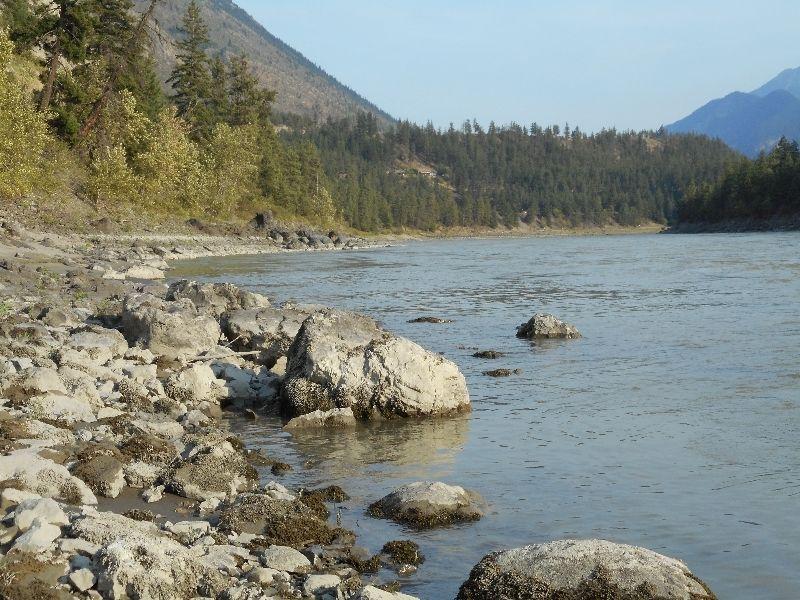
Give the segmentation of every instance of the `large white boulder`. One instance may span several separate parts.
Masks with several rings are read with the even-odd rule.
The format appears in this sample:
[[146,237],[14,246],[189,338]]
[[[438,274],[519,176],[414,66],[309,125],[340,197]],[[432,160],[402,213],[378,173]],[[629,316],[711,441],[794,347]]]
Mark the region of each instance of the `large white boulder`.
[[97,504],[97,499],[89,487],[82,481],[74,476],[63,466],[51,460],[38,455],[36,446],[15,451],[8,455],[0,456],[0,481],[9,480],[14,480],[26,490],[37,494],[43,497],[55,498],[71,504]]
[[287,416],[294,417],[318,410],[351,407],[358,418],[428,416],[450,414],[470,410],[470,401],[464,377],[455,364],[406,339],[395,336],[379,328],[374,320],[353,313],[325,310],[313,314],[304,322],[289,351],[287,369],[281,393],[283,411]]
[[562,540],[489,554],[474,568],[457,596],[458,600],[482,600],[524,597],[533,600],[548,600],[552,598],[592,598],[658,600],[714,600],[715,596],[704,583],[695,577],[683,562],[643,548],[600,540]]

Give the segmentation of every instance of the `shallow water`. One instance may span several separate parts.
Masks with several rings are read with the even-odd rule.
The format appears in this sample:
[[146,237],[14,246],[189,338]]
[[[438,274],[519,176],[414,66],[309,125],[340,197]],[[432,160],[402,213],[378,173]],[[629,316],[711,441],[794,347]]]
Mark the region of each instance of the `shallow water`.
[[[452,598],[473,565],[489,551],[565,537],[597,537],[644,546],[682,559],[723,599],[797,599],[800,591],[800,234],[571,237],[414,242],[402,247],[346,253],[298,253],[199,260],[179,265],[174,275],[231,281],[277,299],[327,304],[369,313],[390,329],[456,361],[467,376],[474,412],[466,418],[374,425],[351,432],[327,432],[291,437],[273,420],[231,423],[245,439],[298,468],[282,481],[288,485],[341,484],[353,497],[342,510],[343,523],[358,532],[361,544],[376,552],[389,539],[415,539],[429,560],[405,582],[404,591],[428,599]],[[490,504],[487,516],[479,523],[422,533],[364,516],[365,506],[400,484],[421,479],[443,480],[478,490]],[[577,325],[584,335],[582,340],[536,344],[514,338],[515,327],[536,312],[551,312]],[[522,369],[522,374],[502,380],[484,377],[482,371],[502,367]],[[454,319],[447,325],[408,324],[408,320],[425,314]],[[477,349],[494,349],[509,353],[495,362],[472,358]]]

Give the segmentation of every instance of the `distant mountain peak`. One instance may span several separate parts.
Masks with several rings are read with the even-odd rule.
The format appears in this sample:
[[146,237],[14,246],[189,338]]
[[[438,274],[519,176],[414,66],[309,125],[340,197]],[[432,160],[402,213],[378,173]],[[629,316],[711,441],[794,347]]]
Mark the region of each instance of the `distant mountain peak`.
[[785,91],[790,93],[800,99],[800,67],[786,69],[774,78],[751,93],[755,95],[763,97],[775,91]]
[[770,151],[781,138],[800,139],[800,68],[786,70],[763,86],[751,93],[735,92],[711,101],[688,116],[665,128],[671,133],[698,133],[721,139],[733,148],[751,157],[757,156],[761,151]]

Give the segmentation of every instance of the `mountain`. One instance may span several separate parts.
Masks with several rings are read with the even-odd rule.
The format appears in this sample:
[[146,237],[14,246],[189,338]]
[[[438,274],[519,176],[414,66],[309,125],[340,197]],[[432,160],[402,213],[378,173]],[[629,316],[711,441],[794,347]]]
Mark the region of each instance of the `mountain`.
[[[298,114],[324,122],[328,117],[339,118],[353,116],[360,112],[372,112],[382,126],[393,122],[392,117],[321,69],[300,53],[270,33],[245,11],[230,0],[201,0],[200,4],[209,29],[210,46],[207,51],[212,55],[230,56],[242,53],[246,54],[256,74],[265,85],[278,93],[274,108],[276,112]],[[175,63],[175,42],[179,35],[177,31],[190,0],[161,0],[155,14],[157,26],[153,37],[159,72],[163,79],[167,78]],[[147,4],[146,0],[136,0],[139,11]]]
[[800,139],[800,68],[785,71],[765,85],[751,93],[736,92],[710,102],[687,117],[665,128],[671,133],[698,133],[721,139],[733,148],[752,158],[763,151],[770,151],[783,136],[795,140]]
[[763,97],[776,90],[784,90],[789,92],[800,99],[800,67],[793,69],[787,69],[782,72],[776,77],[758,89],[753,91],[752,94]]

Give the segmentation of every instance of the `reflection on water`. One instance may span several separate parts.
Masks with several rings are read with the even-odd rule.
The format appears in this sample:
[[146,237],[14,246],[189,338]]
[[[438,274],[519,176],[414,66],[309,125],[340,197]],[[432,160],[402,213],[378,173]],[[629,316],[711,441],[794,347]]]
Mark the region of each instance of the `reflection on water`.
[[[599,537],[646,546],[683,559],[723,598],[795,600],[800,586],[800,337],[800,234],[754,234],[750,235],[650,236],[438,241],[353,253],[304,253],[206,259],[180,265],[176,275],[230,280],[284,301],[317,302],[369,313],[390,328],[457,362],[467,378],[473,403],[473,415],[451,420],[377,424],[348,431],[288,435],[275,420],[230,423],[249,441],[297,467],[283,483],[299,486],[341,484],[353,497],[343,509],[344,523],[358,532],[361,544],[377,551],[385,540],[414,537],[430,560],[407,583],[409,592],[428,599],[452,598],[473,564],[488,551],[564,537]],[[478,523],[420,534],[364,515],[365,507],[398,485],[418,479],[439,479],[477,489],[489,502],[488,516]],[[578,325],[584,339],[536,344],[514,338],[515,327],[539,311],[551,311]],[[521,375],[504,379],[484,378],[482,371],[499,367],[522,370]],[[453,319],[448,325],[409,324],[407,320],[424,315]],[[507,356],[492,362],[471,357],[475,350],[502,350]]]

